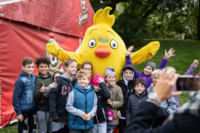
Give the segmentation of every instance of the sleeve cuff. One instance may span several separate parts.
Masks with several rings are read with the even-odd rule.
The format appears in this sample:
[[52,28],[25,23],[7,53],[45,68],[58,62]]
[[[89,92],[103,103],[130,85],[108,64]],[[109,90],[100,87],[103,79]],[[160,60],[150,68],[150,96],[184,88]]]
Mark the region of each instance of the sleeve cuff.
[[58,117],[56,110],[55,112],[51,112],[51,115],[52,119]]
[[77,112],[77,116],[81,117],[81,116],[83,112],[84,111],[78,110]]
[[130,55],[126,55],[126,58],[130,58]]
[[17,116],[22,114],[20,110],[18,111],[16,111]]

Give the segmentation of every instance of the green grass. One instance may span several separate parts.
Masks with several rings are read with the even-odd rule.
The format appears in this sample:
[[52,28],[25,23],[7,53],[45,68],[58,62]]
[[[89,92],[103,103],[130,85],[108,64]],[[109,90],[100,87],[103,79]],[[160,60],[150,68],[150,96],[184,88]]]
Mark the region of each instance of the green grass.
[[[168,50],[172,47],[173,48],[177,51],[175,53],[176,55],[176,56],[169,59],[167,66],[172,66],[176,69],[179,74],[183,75],[188,69],[193,62],[194,59],[196,59],[200,61],[200,41],[194,41],[186,40],[188,41],[170,40],[160,40],[160,44],[161,44],[159,51],[157,53],[151,60],[157,64],[158,67],[160,63],[162,58],[164,57],[164,53],[165,49]],[[17,133],[17,123],[15,123],[3,129],[0,129],[0,133]],[[185,103],[189,100],[189,94],[187,93],[185,93],[180,96],[179,97],[179,101],[181,105]],[[141,72],[145,63],[141,63],[143,64],[137,65],[135,67],[136,69]],[[136,46],[133,51],[136,51],[143,47],[144,46]],[[152,41],[150,40],[145,40],[146,44],[147,44]],[[199,69],[199,66],[195,72],[196,73],[197,73]]]

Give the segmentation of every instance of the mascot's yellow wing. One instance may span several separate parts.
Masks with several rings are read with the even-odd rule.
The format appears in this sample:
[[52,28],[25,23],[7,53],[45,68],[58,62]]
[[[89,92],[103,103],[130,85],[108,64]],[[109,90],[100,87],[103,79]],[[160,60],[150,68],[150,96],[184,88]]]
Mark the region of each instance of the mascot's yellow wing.
[[152,42],[147,45],[141,49],[136,52],[134,52],[134,53],[130,55],[132,64],[135,65],[139,64],[148,60],[152,58],[156,53],[159,49],[160,47],[160,43],[157,41],[153,42]]
[[[80,66],[81,68],[82,63],[83,65],[83,60],[80,56],[79,53],[72,52],[68,52],[63,49],[59,46],[55,44],[51,43],[47,44],[46,48],[48,52],[59,59],[60,61],[65,62],[67,59],[72,58],[76,60],[79,68]],[[58,55],[58,51],[59,49],[59,53]]]

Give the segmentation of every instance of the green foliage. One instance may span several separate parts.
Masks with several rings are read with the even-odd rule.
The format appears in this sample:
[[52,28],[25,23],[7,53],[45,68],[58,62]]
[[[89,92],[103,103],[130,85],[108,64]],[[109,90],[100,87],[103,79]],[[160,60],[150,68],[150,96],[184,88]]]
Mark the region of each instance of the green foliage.
[[137,15],[131,12],[124,12],[120,14],[116,20],[115,25],[114,23],[113,29],[122,37],[126,44],[127,43],[132,43],[136,40],[141,40],[145,38],[146,28],[145,23],[146,25],[146,20],[143,18],[138,17]]
[[101,8],[105,8],[107,6],[111,6],[116,17],[116,22],[113,28],[118,32],[127,45],[128,43],[141,42],[144,38],[148,39],[157,38],[166,39],[177,39],[181,38],[180,34],[184,33],[186,39],[195,39],[197,35],[197,22],[198,20],[199,0],[154,0],[156,1],[148,0],[94,0],[90,0],[93,7],[94,11],[96,11]]

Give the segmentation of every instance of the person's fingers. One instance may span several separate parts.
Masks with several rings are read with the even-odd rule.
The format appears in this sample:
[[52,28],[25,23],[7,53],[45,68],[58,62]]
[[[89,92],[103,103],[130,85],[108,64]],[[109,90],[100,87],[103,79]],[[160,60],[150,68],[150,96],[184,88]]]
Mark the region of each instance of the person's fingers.
[[172,97],[181,95],[183,93],[180,91],[176,91],[178,92],[173,92],[172,95]]
[[167,53],[166,49],[165,51],[165,55]]

